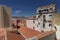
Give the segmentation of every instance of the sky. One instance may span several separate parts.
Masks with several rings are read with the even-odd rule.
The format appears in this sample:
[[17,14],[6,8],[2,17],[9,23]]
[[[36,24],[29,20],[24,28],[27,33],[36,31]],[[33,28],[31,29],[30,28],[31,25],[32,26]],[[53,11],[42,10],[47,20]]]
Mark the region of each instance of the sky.
[[60,0],[0,0],[0,4],[8,6],[12,8],[12,16],[31,16],[36,15],[36,11],[38,7],[48,5],[52,3],[55,3],[56,4],[57,12],[58,13],[60,13]]

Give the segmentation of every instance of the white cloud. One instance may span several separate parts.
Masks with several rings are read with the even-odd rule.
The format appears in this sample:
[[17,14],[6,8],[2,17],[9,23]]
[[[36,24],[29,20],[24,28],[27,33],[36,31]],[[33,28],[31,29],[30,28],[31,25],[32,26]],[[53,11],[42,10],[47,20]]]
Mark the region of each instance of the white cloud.
[[21,10],[15,10],[14,13],[17,14],[21,13]]

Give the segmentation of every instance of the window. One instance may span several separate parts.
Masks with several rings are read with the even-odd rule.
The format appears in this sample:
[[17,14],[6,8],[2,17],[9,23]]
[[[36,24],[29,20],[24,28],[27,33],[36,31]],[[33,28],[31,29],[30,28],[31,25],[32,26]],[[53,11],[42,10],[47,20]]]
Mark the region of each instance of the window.
[[40,18],[40,16],[37,17]]
[[40,25],[39,21],[38,24],[39,25]]
[[45,28],[45,23],[43,23],[43,28]]
[[35,27],[32,28],[35,29]]
[[45,18],[45,15],[43,15],[43,18]]
[[48,9],[44,9],[43,11],[48,11]]
[[48,15],[51,16],[53,15]]
[[41,10],[39,10],[39,13],[41,13]]
[[51,26],[51,24],[48,25]]
[[51,11],[53,8],[50,8]]
[[51,23],[53,21],[47,21]]
[[32,22],[35,23],[35,21]]
[[50,20],[52,17],[52,15],[49,15]]
[[46,19],[42,20],[45,22],[46,22]]
[[46,15],[43,15],[43,19],[45,19]]

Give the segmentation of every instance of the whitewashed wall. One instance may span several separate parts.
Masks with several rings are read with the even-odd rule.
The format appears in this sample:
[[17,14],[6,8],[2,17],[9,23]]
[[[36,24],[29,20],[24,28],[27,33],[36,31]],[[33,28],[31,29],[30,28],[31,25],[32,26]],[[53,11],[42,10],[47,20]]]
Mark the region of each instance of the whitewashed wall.
[[60,25],[56,25],[55,23],[56,29],[57,27],[57,32],[56,33],[57,39],[60,39]]
[[[35,27],[36,29],[37,21],[35,20],[26,20],[26,23],[27,27],[34,29],[32,28]],[[32,22],[35,21],[35,23]]]
[[48,16],[53,14],[51,13],[47,14],[42,14],[45,15],[46,15],[46,20],[48,21],[49,20],[53,20],[51,19],[53,18]]
[[47,22],[46,24],[45,22],[45,29],[44,30],[46,31],[50,31],[51,30],[51,26],[48,25],[52,23]]

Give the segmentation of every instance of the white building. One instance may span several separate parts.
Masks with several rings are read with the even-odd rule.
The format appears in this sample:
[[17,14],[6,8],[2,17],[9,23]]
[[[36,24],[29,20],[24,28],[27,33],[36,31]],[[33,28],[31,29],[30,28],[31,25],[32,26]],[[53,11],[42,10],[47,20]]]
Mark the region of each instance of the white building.
[[31,19],[33,20],[26,20],[26,23],[27,27],[40,31],[49,31],[53,29],[53,21],[52,23],[53,19],[53,15],[55,12],[55,4],[51,4],[51,5],[40,7],[38,8],[36,14],[37,12],[36,17],[36,19],[35,20]]
[[37,10],[37,14],[36,17],[38,24],[37,23],[38,27],[36,26],[38,31],[42,30],[45,31],[50,31],[52,29],[53,23],[52,24],[53,17],[53,13],[55,13],[55,4],[50,5],[41,7],[40,6]]
[[33,29],[36,29],[37,21],[38,20],[26,20],[26,24],[28,24],[26,26]]

